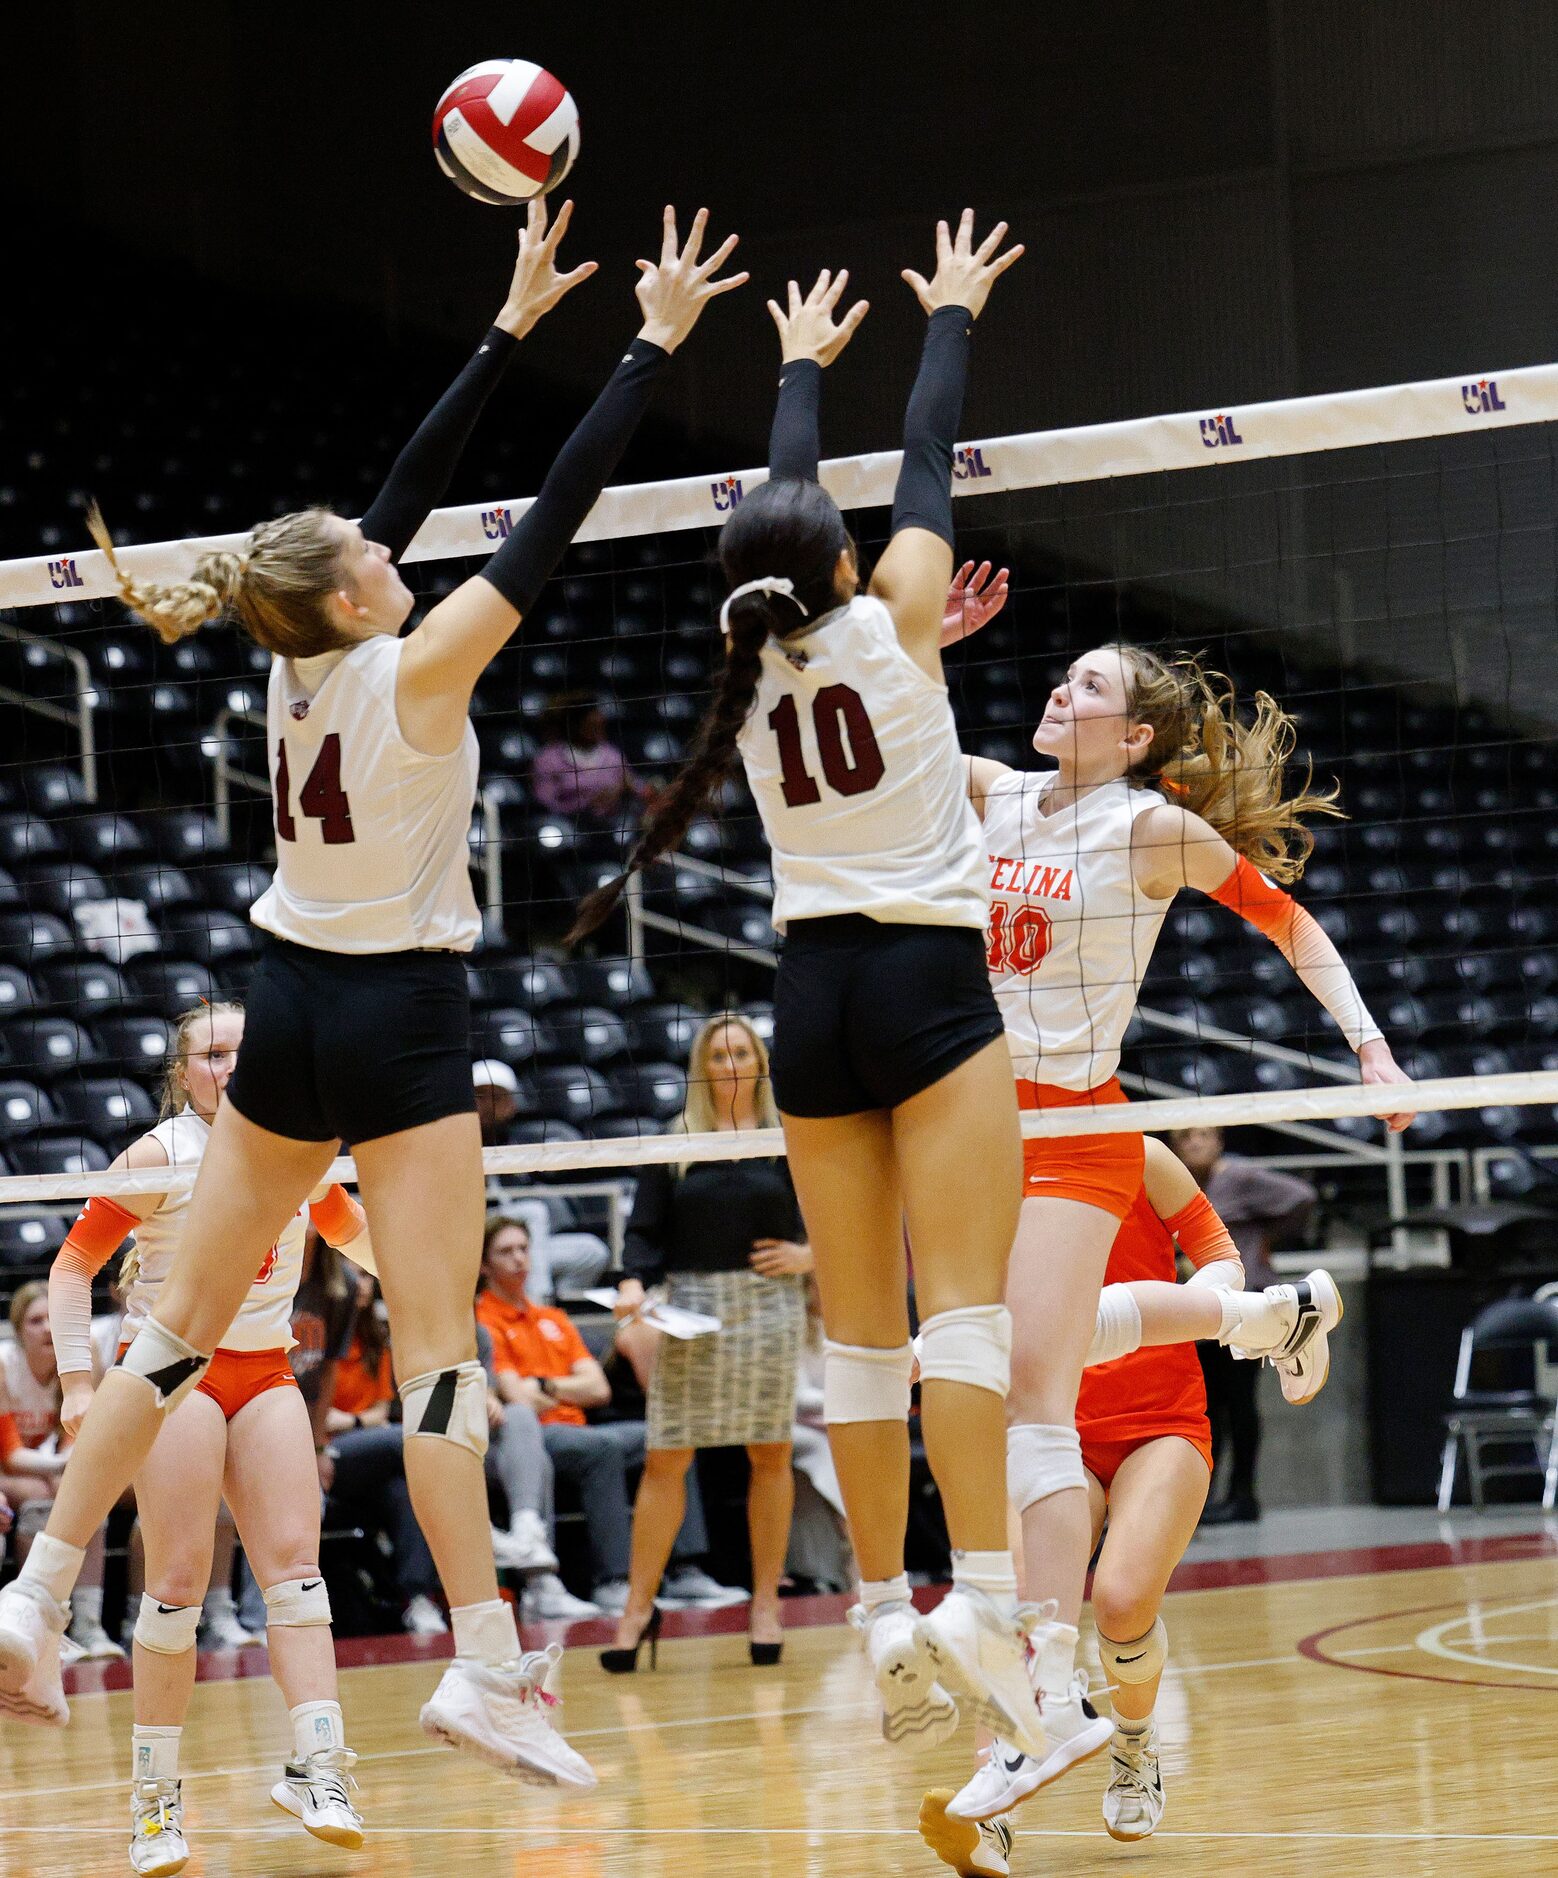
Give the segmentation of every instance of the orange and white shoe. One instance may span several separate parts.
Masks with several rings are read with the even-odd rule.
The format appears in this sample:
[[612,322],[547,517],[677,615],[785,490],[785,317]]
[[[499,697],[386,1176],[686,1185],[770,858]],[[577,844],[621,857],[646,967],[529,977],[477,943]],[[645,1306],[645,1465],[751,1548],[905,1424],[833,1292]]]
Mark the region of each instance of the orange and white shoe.
[[948,1816],[947,1806],[953,1795],[945,1790],[928,1792],[922,1800],[918,1824],[922,1839],[934,1854],[963,1878],[1009,1878],[1013,1835],[1011,1824],[1004,1817],[974,1822]]

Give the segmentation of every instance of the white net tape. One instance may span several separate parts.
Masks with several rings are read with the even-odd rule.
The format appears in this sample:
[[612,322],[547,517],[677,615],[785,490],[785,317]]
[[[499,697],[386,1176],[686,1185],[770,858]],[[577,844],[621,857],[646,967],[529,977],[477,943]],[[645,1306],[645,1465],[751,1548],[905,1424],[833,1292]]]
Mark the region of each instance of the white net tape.
[[[1386,1087],[1351,1085],[1207,1097],[1198,1096],[1024,1113],[1023,1134],[1050,1138],[1130,1132],[1160,1133],[1177,1128],[1249,1126],[1395,1113],[1558,1103],[1558,1071],[1449,1078]],[[590,1170],[627,1170],[657,1164],[766,1158],[784,1154],[782,1130],[763,1129],[491,1148],[483,1152],[486,1175],[530,1176]],[[192,1187],[197,1173],[153,1169],[139,1172],[0,1177],[0,1204],[45,1204],[88,1197],[173,1192]],[[327,1178],[355,1183],[355,1163],[344,1157],[332,1164]]]
[[[1432,381],[996,438],[964,445],[956,451],[954,495],[981,495],[1349,448],[1558,420],[1558,364]],[[712,478],[694,477],[604,490],[575,539],[585,542],[717,526],[745,493],[767,479],[767,469],[748,469]],[[87,551],[0,562],[0,607],[24,607],[111,596],[117,591],[104,555]],[[446,508],[431,514],[402,559],[413,562],[489,554],[533,500],[526,498]],[[890,503],[901,453],[883,452],[823,462],[820,478],[845,510]],[[125,548],[119,555],[124,567],[144,579],[182,578],[202,551],[241,547],[244,535],[227,535]]]

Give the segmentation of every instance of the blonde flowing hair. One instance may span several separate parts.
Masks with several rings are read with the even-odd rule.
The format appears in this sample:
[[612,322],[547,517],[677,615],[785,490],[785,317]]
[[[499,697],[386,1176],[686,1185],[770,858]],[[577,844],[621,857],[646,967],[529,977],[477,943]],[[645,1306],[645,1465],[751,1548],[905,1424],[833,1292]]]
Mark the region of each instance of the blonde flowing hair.
[[[201,1019],[213,1020],[222,1015],[244,1016],[244,1007],[240,1001],[203,1002],[182,1012],[176,1019],[165,1059],[160,1091],[159,1121],[166,1121],[189,1106],[189,1096],[184,1066],[188,1058],[193,1030]],[[139,1268],[139,1251],[133,1240],[121,1262],[117,1283],[125,1293],[135,1281]]]
[[1304,758],[1295,791],[1284,793],[1297,743],[1296,721],[1265,690],[1254,693],[1252,718],[1240,717],[1234,685],[1224,674],[1206,670],[1193,656],[1167,660],[1139,646],[1116,644],[1125,671],[1127,720],[1149,726],[1154,736],[1144,756],[1127,773],[1133,785],[1162,787],[1169,798],[1201,818],[1260,871],[1285,886],[1299,879],[1315,844],[1306,818],[1343,816],[1335,783],[1327,791],[1313,787],[1313,764]]
[[[667,1132],[695,1134],[716,1131],[721,1118],[707,1068],[708,1053],[716,1034],[729,1026],[742,1029],[751,1041],[759,1068],[754,1093],[754,1109],[759,1128],[778,1128],[781,1122],[772,1091],[768,1049],[749,1018],[737,1011],[723,1011],[707,1019],[696,1034],[689,1055],[688,1092],[683,1110]],[[685,1176],[689,1161],[677,1165],[678,1176]]]
[[193,634],[210,621],[231,617],[261,647],[282,657],[303,658],[356,644],[332,622],[323,603],[343,584],[339,543],[327,525],[332,512],[316,507],[287,514],[253,528],[241,550],[215,550],[199,556],[187,580],[166,582],[138,581],[122,567],[101,511],[94,502],[86,517],[95,544],[107,557],[125,604],[168,645]]

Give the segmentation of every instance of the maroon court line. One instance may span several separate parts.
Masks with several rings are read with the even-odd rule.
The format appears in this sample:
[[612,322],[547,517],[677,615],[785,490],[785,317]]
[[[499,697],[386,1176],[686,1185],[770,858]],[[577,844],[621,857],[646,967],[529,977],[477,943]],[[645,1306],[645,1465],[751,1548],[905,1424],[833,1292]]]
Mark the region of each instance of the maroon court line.
[[[1177,1568],[1168,1585],[1171,1592],[1269,1585],[1558,1555],[1558,1542],[1545,1533],[1524,1533],[1254,1557],[1186,1561]],[[453,1653],[452,1638],[396,1635],[337,1639],[336,1656],[341,1669],[448,1659]],[[666,1611],[662,1635],[667,1639],[745,1635],[748,1607],[740,1605],[716,1610]],[[574,1651],[611,1646],[616,1620],[603,1617],[582,1623],[524,1625],[523,1638],[528,1647],[542,1647],[555,1639]],[[234,1652],[202,1652],[198,1660],[197,1681],[228,1681],[269,1674],[268,1657],[262,1646]],[[847,1594],[785,1599],[782,1612],[788,1629],[840,1625],[852,1600]],[[63,1672],[67,1695],[105,1693],[131,1687],[129,1663],[83,1664]],[[945,1586],[917,1589],[914,1600],[923,1610],[935,1606]],[[1475,1686],[1443,1677],[1458,1686]]]
[[1327,1654],[1322,1647],[1330,1638],[1365,1626],[1465,1609],[1463,1602],[1452,1602],[1386,1611],[1345,1621],[1316,1632],[1298,1641],[1295,1647],[1302,1656],[1324,1666],[1399,1679],[1415,1680],[1463,1689],[1502,1689],[1550,1696],[1554,1691],[1551,1686],[1475,1677],[1457,1677],[1413,1669],[1398,1669]]

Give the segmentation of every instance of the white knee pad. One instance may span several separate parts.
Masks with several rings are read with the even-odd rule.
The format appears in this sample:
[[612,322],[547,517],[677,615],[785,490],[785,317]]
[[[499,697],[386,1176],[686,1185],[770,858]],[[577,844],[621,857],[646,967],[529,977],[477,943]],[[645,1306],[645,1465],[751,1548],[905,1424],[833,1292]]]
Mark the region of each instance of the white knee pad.
[[1085,1367],[1106,1363],[1141,1348],[1142,1324],[1140,1307],[1126,1284],[1106,1285],[1101,1289],[1093,1339],[1085,1359]]
[[1160,1616],[1146,1634],[1129,1642],[1116,1642],[1098,1632],[1098,1643],[1102,1665],[1107,1679],[1114,1684],[1145,1684],[1156,1678],[1163,1671],[1167,1655],[1167,1632]]
[[845,1345],[828,1339],[824,1351],[824,1421],[829,1425],[868,1422],[906,1422],[909,1412],[913,1350],[909,1344],[891,1348]]
[[438,1437],[465,1447],[480,1458],[486,1455],[489,1439],[486,1374],[481,1364],[475,1360],[439,1371],[431,1372],[406,1380],[400,1387],[405,1437]]
[[268,1627],[328,1626],[333,1622],[328,1590],[321,1575],[308,1578],[281,1582],[264,1589],[263,1594],[266,1606]]
[[203,1354],[159,1324],[155,1317],[149,1317],[126,1350],[120,1366],[125,1373],[146,1381],[153,1387],[158,1408],[167,1411],[177,1406],[196,1386],[211,1361],[210,1353]]
[[952,1381],[987,1390],[1004,1398],[1009,1391],[1012,1333],[1010,1313],[1003,1304],[962,1308],[936,1314],[922,1323],[920,1342],[921,1381]]
[[133,1633],[134,1641],[150,1651],[170,1656],[179,1656],[195,1648],[201,1610],[199,1603],[186,1606],[169,1606],[149,1593],[143,1593]]
[[1051,1495],[1073,1488],[1086,1488],[1086,1478],[1081,1456],[1080,1439],[1074,1426],[1042,1424],[1018,1424],[1007,1430],[1007,1496],[1019,1512]]

